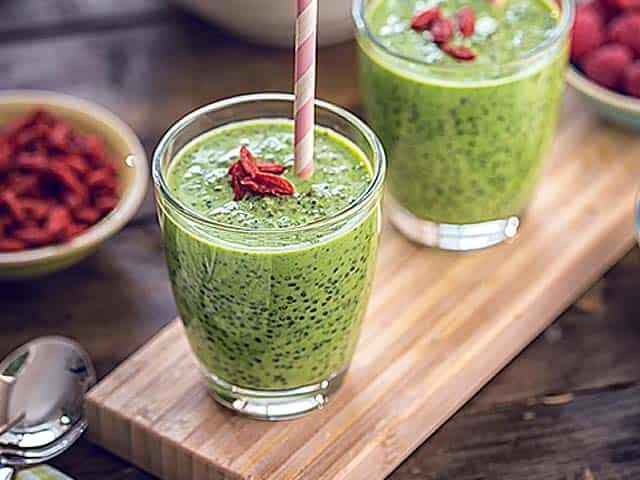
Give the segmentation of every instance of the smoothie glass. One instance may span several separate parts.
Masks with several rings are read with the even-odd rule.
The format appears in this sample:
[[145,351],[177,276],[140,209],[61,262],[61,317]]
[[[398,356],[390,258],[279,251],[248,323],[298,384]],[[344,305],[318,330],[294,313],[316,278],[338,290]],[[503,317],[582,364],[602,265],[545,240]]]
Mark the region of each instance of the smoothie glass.
[[[361,81],[368,120],[384,145],[389,161],[389,198],[388,213],[393,224],[410,239],[425,245],[451,250],[473,250],[497,244],[516,235],[520,222],[519,217],[526,207],[543,170],[545,156],[553,139],[563,89],[568,53],[568,40],[575,8],[573,0],[561,0],[558,23],[542,43],[514,60],[503,63],[476,62],[436,65],[392,51],[380,41],[369,22],[371,10],[383,0],[354,0],[353,14],[358,33]],[[413,0],[396,0],[395,5],[408,5]]]
[[171,128],[161,141],[154,155],[153,170],[159,219],[170,277],[176,302],[191,346],[213,396],[218,402],[239,413],[259,419],[278,420],[296,417],[323,406],[341,384],[355,348],[370,292],[381,222],[380,207],[385,171],[385,157],[380,143],[370,129],[353,115],[335,106],[319,101],[316,105],[317,125],[331,129],[363,153],[372,174],[367,190],[346,208],[331,216],[298,227],[254,229],[219,223],[192,210],[172,195],[165,179],[170,165],[183,148],[204,133],[222,126],[251,120],[290,119],[293,109],[293,96],[282,94],[256,94],[221,101],[204,107],[188,115]]

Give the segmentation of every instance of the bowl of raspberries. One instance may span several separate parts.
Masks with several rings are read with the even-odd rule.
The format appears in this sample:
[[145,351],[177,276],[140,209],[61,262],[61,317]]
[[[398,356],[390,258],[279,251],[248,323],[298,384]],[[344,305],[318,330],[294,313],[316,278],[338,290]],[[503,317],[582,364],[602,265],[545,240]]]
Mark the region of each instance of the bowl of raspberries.
[[97,249],[102,242],[117,232],[132,218],[144,198],[149,178],[147,159],[143,148],[133,131],[113,114],[98,105],[73,97],[57,93],[32,91],[8,91],[0,94],[0,280],[28,278],[45,275],[73,265]]
[[615,123],[640,130],[640,0],[585,0],[577,6],[571,41],[571,64],[568,74],[568,82],[589,100],[600,114]]

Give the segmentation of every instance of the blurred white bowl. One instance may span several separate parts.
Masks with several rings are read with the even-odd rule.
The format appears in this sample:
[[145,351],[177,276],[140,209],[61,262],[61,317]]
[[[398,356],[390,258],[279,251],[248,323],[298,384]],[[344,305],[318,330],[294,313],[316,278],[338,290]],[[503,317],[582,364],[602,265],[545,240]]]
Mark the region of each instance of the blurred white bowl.
[[[293,44],[296,7],[296,0],[173,0],[179,4],[230,31],[235,33],[254,43],[271,46],[291,48]],[[325,46],[342,42],[348,40],[353,37],[353,27],[350,13],[352,0],[319,0],[319,46]]]

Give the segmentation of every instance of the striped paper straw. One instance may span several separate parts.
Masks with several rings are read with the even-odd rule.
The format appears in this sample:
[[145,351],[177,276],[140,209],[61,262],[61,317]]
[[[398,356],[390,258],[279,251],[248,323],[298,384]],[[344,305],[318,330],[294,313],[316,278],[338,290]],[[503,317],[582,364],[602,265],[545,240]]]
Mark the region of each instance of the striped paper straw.
[[295,158],[294,171],[296,176],[300,178],[309,178],[313,173],[314,168],[313,161],[314,139],[314,108],[316,73],[316,55],[318,0],[297,0],[298,13],[296,24],[295,77],[295,85],[294,89],[295,95],[294,109],[295,119]]

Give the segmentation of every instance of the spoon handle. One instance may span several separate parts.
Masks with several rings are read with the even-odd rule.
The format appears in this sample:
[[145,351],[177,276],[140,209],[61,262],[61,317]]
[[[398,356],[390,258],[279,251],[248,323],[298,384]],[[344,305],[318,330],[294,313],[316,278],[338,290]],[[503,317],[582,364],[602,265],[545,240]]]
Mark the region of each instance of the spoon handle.
[[11,467],[0,467],[0,480],[12,480],[14,476],[15,470]]
[[[0,426],[9,423],[9,395],[11,391],[12,387],[14,383],[14,378],[0,375]],[[4,480],[1,476],[0,480]]]

